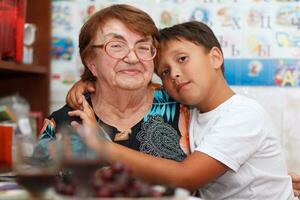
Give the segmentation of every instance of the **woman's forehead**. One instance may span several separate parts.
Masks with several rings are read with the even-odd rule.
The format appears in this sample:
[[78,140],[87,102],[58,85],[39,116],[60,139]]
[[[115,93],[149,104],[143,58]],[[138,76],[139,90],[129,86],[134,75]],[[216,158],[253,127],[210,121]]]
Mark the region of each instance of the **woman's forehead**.
[[101,37],[105,40],[112,39],[118,39],[126,41],[129,39],[141,40],[152,41],[152,37],[150,35],[146,36],[142,34],[134,32],[127,27],[125,23],[124,23],[119,20],[115,19],[112,19],[107,22],[106,22],[102,28],[100,27],[98,32]]

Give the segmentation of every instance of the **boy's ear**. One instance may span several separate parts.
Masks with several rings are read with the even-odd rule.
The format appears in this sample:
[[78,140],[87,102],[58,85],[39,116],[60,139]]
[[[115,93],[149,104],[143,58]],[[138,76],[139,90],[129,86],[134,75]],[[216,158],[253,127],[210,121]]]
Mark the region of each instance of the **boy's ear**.
[[97,73],[96,66],[93,61],[93,59],[89,58],[87,58],[86,61],[85,60],[87,66],[91,72],[95,77],[97,77]]
[[214,68],[217,69],[221,68],[222,63],[223,65],[224,60],[223,55],[221,51],[218,47],[213,47],[210,52],[213,63]]

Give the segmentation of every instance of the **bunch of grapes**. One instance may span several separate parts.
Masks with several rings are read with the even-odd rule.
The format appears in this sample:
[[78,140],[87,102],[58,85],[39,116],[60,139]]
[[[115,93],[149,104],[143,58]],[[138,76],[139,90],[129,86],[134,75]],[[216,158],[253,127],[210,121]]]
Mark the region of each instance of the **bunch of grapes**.
[[[94,196],[97,197],[155,197],[170,196],[174,195],[175,187],[170,187],[157,189],[151,185],[146,183],[131,176],[130,170],[124,163],[117,162],[109,167],[103,168],[96,173],[92,184],[93,186]],[[59,193],[66,195],[74,195],[76,188],[70,181],[63,181],[65,182],[60,181],[57,185],[56,190]]]

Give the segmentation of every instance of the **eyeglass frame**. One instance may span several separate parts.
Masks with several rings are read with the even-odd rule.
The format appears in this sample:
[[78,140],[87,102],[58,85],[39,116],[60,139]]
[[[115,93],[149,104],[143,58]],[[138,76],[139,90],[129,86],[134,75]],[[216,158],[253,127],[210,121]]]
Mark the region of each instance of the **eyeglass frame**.
[[[103,44],[93,45],[90,47],[95,48],[99,48],[104,49],[104,50],[108,56],[109,56],[115,59],[119,59],[121,60],[123,59],[133,50],[138,59],[142,61],[150,61],[154,59],[157,54],[157,49],[152,43],[151,46],[154,50],[155,51],[153,56],[149,59],[141,59],[136,52],[135,47],[136,49],[136,44],[139,44],[137,43],[135,44],[133,48],[129,48],[128,44],[126,42],[120,41],[111,40],[106,42]],[[128,50],[128,53],[123,56],[125,57],[120,58],[114,57],[107,52],[106,48],[109,43],[111,43],[112,42],[118,42],[122,43],[126,45]],[[140,43],[142,43],[141,41]]]

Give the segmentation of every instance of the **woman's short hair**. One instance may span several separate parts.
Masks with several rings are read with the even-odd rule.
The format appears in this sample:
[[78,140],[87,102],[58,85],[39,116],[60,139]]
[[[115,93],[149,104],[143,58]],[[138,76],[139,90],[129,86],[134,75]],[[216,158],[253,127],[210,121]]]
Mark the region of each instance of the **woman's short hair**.
[[93,54],[92,44],[95,39],[96,35],[101,28],[105,25],[108,20],[115,19],[119,20],[124,23],[127,28],[135,33],[139,34],[143,36],[152,36],[154,42],[154,46],[157,47],[158,45],[158,30],[154,22],[150,16],[145,12],[139,9],[129,5],[123,4],[117,4],[105,8],[100,10],[91,16],[86,23],[82,26],[79,37],[79,50],[82,62],[84,65],[84,71],[81,76],[82,80],[96,81],[96,77],[91,73],[86,64],[86,59]]

